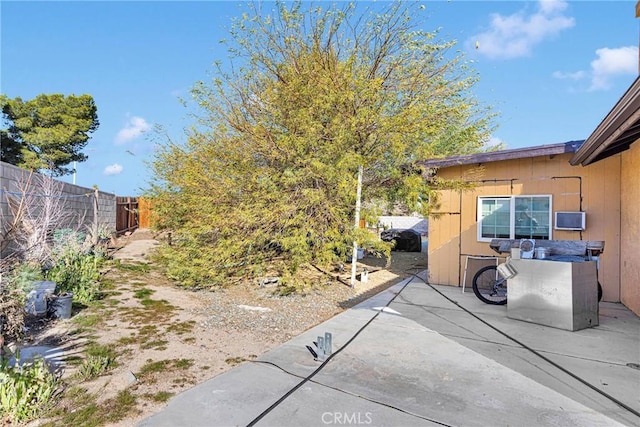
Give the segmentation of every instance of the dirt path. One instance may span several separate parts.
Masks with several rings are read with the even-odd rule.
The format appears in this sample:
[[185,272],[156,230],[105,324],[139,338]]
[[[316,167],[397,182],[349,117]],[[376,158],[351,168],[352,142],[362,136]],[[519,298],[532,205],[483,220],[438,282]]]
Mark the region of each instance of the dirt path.
[[52,322],[36,333],[33,343],[59,346],[66,350],[68,356],[86,360],[88,348],[112,349],[115,356],[115,366],[105,374],[90,380],[79,379],[79,363],[68,363],[63,376],[67,387],[66,396],[58,406],[58,415],[48,420],[51,425],[70,425],[82,419],[82,425],[129,426],[161,409],[170,397],[226,371],[239,363],[252,359],[406,277],[426,268],[426,254],[394,252],[390,269],[382,269],[385,260],[364,259],[371,271],[368,282],[351,288],[334,279],[303,295],[275,297],[272,289],[250,284],[213,292],[194,292],[177,287],[161,275],[147,257],[159,243],[150,232],[142,230],[118,242],[121,247],[113,256],[121,261],[105,273],[104,280],[108,284],[105,298],[97,305],[85,308],[74,307],[72,319]]

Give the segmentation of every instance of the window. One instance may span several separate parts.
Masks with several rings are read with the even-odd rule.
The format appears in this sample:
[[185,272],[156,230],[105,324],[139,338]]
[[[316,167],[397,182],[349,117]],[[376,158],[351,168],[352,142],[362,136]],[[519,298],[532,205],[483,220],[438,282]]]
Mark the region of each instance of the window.
[[525,238],[551,240],[551,196],[543,195],[536,196],[478,197],[478,241],[489,241],[495,238],[520,239]]

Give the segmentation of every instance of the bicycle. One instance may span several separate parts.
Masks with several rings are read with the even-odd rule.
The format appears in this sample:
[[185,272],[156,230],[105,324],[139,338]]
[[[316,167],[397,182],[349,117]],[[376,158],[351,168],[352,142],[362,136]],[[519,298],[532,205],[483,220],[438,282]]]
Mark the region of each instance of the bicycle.
[[496,305],[505,305],[507,302],[507,279],[499,271],[496,265],[490,265],[482,268],[474,275],[472,282],[472,288],[475,295],[482,301],[487,304]]
[[[496,305],[503,305],[507,304],[507,284],[508,278],[502,274],[496,265],[490,265],[482,268],[473,276],[472,287],[475,295],[482,301],[487,304]],[[602,288],[600,282],[597,282],[598,296],[598,302],[602,300]]]

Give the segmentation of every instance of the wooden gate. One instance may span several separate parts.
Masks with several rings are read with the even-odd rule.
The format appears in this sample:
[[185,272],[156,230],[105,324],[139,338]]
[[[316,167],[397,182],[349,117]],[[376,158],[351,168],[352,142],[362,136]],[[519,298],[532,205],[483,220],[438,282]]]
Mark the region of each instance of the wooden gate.
[[152,224],[152,203],[150,199],[142,197],[141,196],[138,200],[139,224],[139,228],[151,228]]
[[116,234],[119,235],[135,230],[138,226],[138,200],[134,197],[116,197]]

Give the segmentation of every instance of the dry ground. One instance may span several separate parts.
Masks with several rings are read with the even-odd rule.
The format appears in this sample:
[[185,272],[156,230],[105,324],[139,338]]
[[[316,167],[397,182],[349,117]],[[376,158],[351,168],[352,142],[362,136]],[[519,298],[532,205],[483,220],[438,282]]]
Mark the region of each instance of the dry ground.
[[66,363],[63,376],[67,389],[57,407],[57,415],[33,425],[100,425],[129,426],[162,409],[170,397],[228,370],[234,366],[252,359],[410,275],[426,269],[426,253],[393,252],[390,266],[385,268],[385,260],[366,256],[359,265],[370,270],[368,283],[357,283],[355,289],[348,286],[349,271],[342,274],[339,281],[335,278],[339,273],[319,274],[319,286],[303,295],[273,296],[273,289],[252,284],[211,292],[195,292],[179,288],[165,278],[148,259],[148,255],[158,243],[153,234],[145,229],[117,241],[119,248],[114,255],[123,264],[111,267],[104,277],[109,286],[106,296],[98,305],[90,307],[74,307],[73,318],[32,325],[30,345],[55,345],[65,349],[67,357],[83,359],[89,346],[102,345],[114,351],[116,366],[104,375],[87,381],[78,378],[78,364]]

